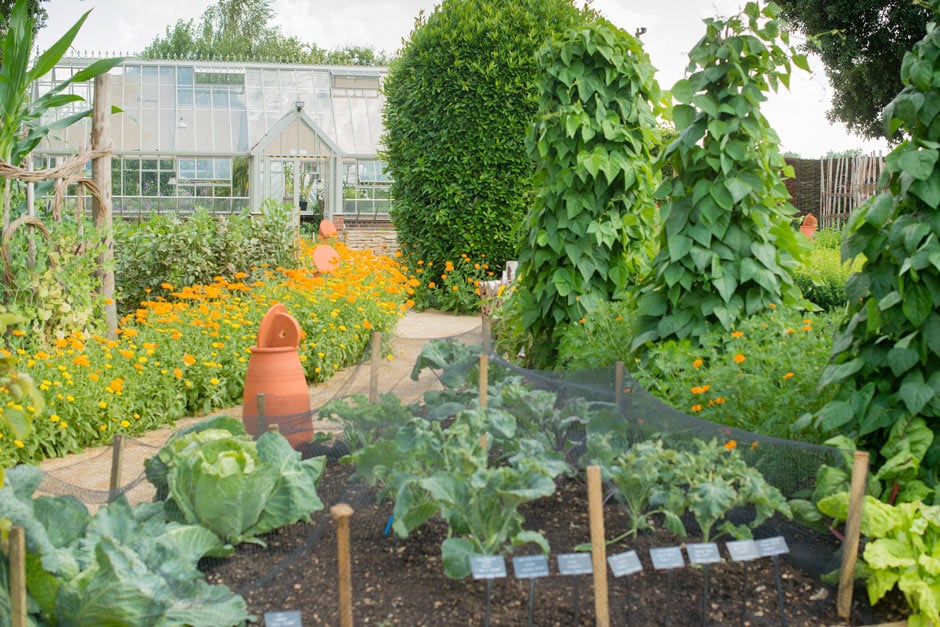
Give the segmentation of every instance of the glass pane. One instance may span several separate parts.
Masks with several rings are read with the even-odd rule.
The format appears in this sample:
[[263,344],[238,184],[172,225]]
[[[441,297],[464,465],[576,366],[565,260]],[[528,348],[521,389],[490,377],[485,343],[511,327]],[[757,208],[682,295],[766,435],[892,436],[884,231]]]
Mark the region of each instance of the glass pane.
[[140,192],[140,187],[139,172],[135,170],[125,170],[123,174],[123,181],[124,195],[138,195]]
[[234,91],[230,93],[230,107],[234,110],[244,110],[246,107],[245,97],[244,93]]
[[196,160],[196,179],[211,179],[213,174],[213,160],[208,158],[201,158]]
[[195,102],[196,106],[209,106],[211,99],[210,87],[197,87],[195,90]]
[[159,169],[163,171],[174,171],[173,163],[173,159],[161,159],[159,162]]
[[212,104],[217,107],[228,107],[228,88],[223,86],[224,87],[212,87]]
[[232,167],[231,160],[227,158],[217,158],[215,161],[215,174],[214,178],[218,180],[231,180],[232,176]]
[[160,84],[169,83],[175,84],[176,80],[175,68],[172,66],[162,66],[159,68]]
[[157,79],[158,73],[158,68],[155,66],[149,65],[147,66],[143,66],[142,70],[143,74],[143,81],[146,83],[155,83]]
[[161,171],[159,174],[159,185],[158,194],[161,196],[171,196],[175,194],[175,185],[170,183],[171,179],[175,181],[174,173],[171,171]]
[[157,173],[152,171],[144,171],[141,175],[142,182],[141,193],[144,196],[157,196]]
[[190,158],[181,158],[179,161],[179,170],[180,178],[185,179],[194,179],[196,175],[195,172],[195,160]]
[[157,163],[158,163],[156,159],[143,159],[141,163],[141,169],[146,170],[157,170]]
[[192,67],[178,67],[177,70],[177,80],[179,85],[185,85],[192,86],[194,81],[194,71]]
[[192,105],[194,101],[193,91],[192,88],[185,87],[181,87],[177,89],[177,99],[179,105]]

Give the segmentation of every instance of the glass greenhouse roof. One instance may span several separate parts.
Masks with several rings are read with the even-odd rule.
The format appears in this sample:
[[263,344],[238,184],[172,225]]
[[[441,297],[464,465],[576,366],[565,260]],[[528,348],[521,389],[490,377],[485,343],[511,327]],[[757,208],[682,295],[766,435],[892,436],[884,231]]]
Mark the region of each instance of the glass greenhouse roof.
[[[115,153],[225,155],[246,154],[262,141],[284,116],[297,110],[298,105],[318,132],[345,157],[374,158],[380,148],[384,99],[380,88],[386,72],[385,68],[181,61],[152,61],[129,59],[111,72],[112,103],[125,113],[112,117],[112,133]],[[73,152],[89,142],[91,120],[87,119],[66,131],[60,138],[40,147],[39,153]],[[38,93],[42,94],[94,60],[89,58],[66,58],[38,84]],[[70,91],[81,95],[90,103],[94,99],[90,82],[71,86]],[[79,102],[77,108],[86,108],[88,104]],[[65,108],[57,114],[63,115],[71,112]]]

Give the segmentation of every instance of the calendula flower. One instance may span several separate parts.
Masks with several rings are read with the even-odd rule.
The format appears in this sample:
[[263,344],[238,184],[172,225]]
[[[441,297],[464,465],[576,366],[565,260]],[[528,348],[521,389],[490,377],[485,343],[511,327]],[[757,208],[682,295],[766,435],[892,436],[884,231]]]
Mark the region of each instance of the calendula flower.
[[130,422],[129,421],[125,419],[126,420],[122,420],[120,423],[123,428],[126,428],[130,426]]
[[743,337],[743,332],[741,331],[733,331],[730,335],[734,338],[738,338]]
[[735,449],[737,445],[736,441],[732,439],[728,441],[724,444],[724,448],[729,451]]
[[710,385],[705,385],[703,386],[694,386],[690,389],[692,394],[701,394],[706,392],[710,390]]
[[786,372],[782,377],[784,380],[792,378],[792,377],[796,375],[792,372]]
[[702,405],[700,404],[696,404],[691,407],[691,411],[693,412],[697,412],[702,410]]
[[191,366],[196,363],[196,361],[195,357],[190,354],[184,354],[183,357],[184,364],[187,366]]
[[704,363],[703,359],[699,358],[695,359],[692,363],[693,368],[700,368],[703,364]]
[[22,441],[18,440],[14,440],[14,445],[19,448],[23,448],[25,445]]
[[739,353],[734,355],[733,359],[736,364],[741,364],[747,358],[742,354]]

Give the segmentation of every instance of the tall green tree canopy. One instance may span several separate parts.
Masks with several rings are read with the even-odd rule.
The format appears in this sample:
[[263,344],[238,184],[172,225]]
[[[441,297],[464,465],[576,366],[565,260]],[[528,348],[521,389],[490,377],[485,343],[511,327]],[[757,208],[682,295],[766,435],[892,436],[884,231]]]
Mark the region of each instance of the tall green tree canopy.
[[882,121],[882,110],[902,88],[899,71],[903,57],[923,35],[930,13],[929,9],[912,0],[776,0],[783,10],[783,17],[791,26],[809,37],[806,47],[820,54],[834,91],[832,107],[827,115],[830,121],[843,123],[852,131],[864,137],[877,138],[886,136]]
[[305,42],[294,36],[287,36],[269,22],[274,15],[270,0],[220,0],[205,11],[198,22],[179,20],[172,28],[167,27],[164,36],[155,38],[143,51],[142,56],[149,58],[187,59],[234,58],[248,60],[272,60],[306,63],[353,65],[385,65],[389,59],[381,52],[376,52],[367,47],[349,46],[330,51]]
[[515,257],[518,238],[516,228],[533,200],[532,166],[526,149],[525,136],[537,110],[537,51],[555,32],[560,32],[586,19],[570,0],[444,0],[429,17],[419,17],[400,58],[393,62],[384,86],[387,100],[384,116],[386,157],[393,184],[395,202],[392,215],[404,254],[438,262],[463,254],[485,254],[493,266]]

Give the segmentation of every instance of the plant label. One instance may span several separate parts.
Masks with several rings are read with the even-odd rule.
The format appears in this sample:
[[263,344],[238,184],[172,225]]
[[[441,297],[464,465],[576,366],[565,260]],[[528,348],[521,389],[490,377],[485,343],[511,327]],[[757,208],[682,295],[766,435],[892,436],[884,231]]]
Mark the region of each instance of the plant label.
[[264,622],[267,627],[302,627],[301,616],[300,611],[283,611],[279,612],[266,612],[264,615]]
[[642,571],[642,565],[635,550],[631,550],[619,554],[608,556],[607,560],[614,577],[620,577]]
[[693,564],[705,564],[720,563],[721,559],[717,543],[691,543],[686,545],[686,549],[689,557],[689,562]]
[[505,561],[503,556],[472,556],[470,559],[470,565],[472,573],[474,579],[489,579],[502,578],[507,576],[506,566]]
[[685,566],[684,558],[681,549],[677,547],[650,548],[650,555],[655,569],[659,570],[680,568]]
[[562,554],[558,555],[557,559],[559,574],[564,575],[584,575],[593,573],[593,567],[592,558],[590,553],[572,553],[570,554]]
[[769,557],[789,553],[789,549],[784,537],[780,536],[770,538],[762,539],[756,541],[757,549],[761,557]]
[[520,556],[512,558],[513,568],[516,579],[532,579],[549,575],[549,568],[547,556],[543,554],[538,555]]
[[735,561],[750,561],[756,559],[761,556],[755,541],[751,540],[738,540],[734,541],[728,541],[726,545],[732,560]]

